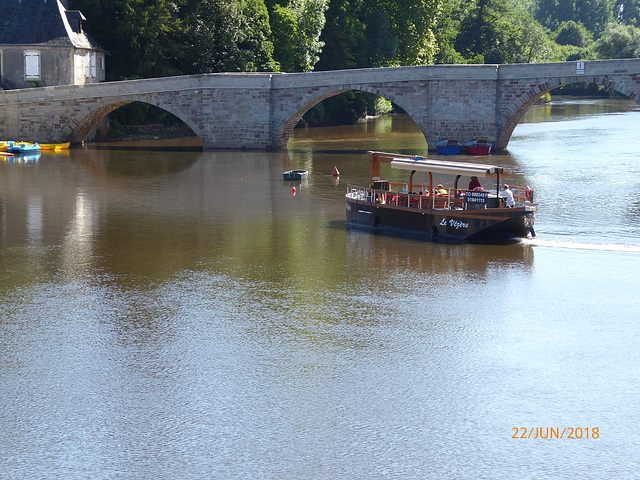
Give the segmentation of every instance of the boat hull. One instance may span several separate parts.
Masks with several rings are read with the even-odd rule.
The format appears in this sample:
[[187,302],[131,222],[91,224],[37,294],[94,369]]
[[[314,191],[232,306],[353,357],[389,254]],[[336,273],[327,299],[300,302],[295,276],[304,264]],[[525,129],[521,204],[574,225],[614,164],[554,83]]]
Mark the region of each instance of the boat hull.
[[483,139],[478,139],[471,141],[465,143],[464,146],[466,150],[468,155],[488,155],[491,150],[492,144],[488,142],[486,138],[481,138]]
[[444,155],[457,155],[461,152],[462,144],[458,140],[454,139],[447,139],[443,140],[440,140],[434,143],[439,154]]
[[19,154],[39,153],[41,149],[38,143],[31,144],[26,143],[14,143],[8,147],[6,151],[10,153]]
[[365,202],[347,198],[346,203],[347,222],[350,227],[364,229],[380,233],[413,238],[422,240],[452,243],[506,243],[529,236],[532,232],[535,219],[535,207],[464,210],[450,210],[446,209],[426,210]]
[[468,154],[471,155],[487,155],[489,154],[491,150],[491,146],[487,145],[483,146],[472,146],[468,145],[464,148],[466,148]]
[[62,150],[69,149],[70,147],[70,142],[65,142],[67,143],[53,144],[40,144],[41,150]]
[[455,155],[460,154],[461,148],[462,147],[456,146],[436,146],[438,153],[442,155]]
[[303,180],[307,179],[308,173],[308,171],[304,170],[290,170],[292,171],[287,171],[283,173],[283,179],[286,180],[291,180],[296,181]]

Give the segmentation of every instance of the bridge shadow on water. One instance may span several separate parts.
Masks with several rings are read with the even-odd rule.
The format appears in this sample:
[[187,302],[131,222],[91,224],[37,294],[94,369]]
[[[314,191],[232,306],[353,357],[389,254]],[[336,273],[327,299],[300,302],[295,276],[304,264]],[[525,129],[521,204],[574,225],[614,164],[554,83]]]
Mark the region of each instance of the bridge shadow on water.
[[89,149],[100,150],[137,151],[144,152],[203,152],[203,146],[169,146],[165,145],[161,146],[141,145],[96,145],[90,144],[85,148]]
[[[315,154],[326,154],[349,155],[366,155],[369,150],[357,149],[315,149],[293,148],[288,148],[287,151],[292,154],[301,153],[307,153],[312,152]],[[397,154],[410,155],[415,155],[415,149],[400,149],[394,148],[393,152]]]

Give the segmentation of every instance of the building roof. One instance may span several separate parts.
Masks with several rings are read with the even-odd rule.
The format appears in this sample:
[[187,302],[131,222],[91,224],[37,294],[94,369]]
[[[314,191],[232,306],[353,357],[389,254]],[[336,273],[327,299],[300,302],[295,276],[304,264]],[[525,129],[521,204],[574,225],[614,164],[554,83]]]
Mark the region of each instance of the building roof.
[[64,46],[105,51],[82,30],[82,23],[85,19],[80,11],[66,11],[67,0],[6,0],[0,0],[0,45],[5,46],[41,45],[52,46]]

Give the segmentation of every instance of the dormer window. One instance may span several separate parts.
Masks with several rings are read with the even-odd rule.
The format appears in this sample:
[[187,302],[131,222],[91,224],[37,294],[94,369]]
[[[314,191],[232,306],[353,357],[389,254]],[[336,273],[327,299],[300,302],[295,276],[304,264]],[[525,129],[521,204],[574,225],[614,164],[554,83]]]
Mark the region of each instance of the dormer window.
[[75,10],[76,11],[67,11],[66,13],[69,24],[75,33],[82,34],[82,24],[86,19],[83,14],[79,11]]

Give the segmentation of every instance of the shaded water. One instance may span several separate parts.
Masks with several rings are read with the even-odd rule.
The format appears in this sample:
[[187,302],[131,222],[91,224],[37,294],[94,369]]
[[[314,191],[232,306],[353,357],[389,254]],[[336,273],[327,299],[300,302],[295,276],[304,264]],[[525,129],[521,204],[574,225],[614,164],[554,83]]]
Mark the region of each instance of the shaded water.
[[[536,239],[508,246],[438,245],[346,230],[343,194],[347,183],[363,183],[368,177],[367,149],[424,153],[426,145],[413,124],[401,118],[387,118],[352,127],[296,131],[286,153],[71,150],[67,155],[43,153],[37,163],[0,163],[1,238],[0,243],[0,479],[379,478],[636,478],[639,443],[635,430],[640,371],[637,322],[640,257],[640,163],[635,152],[640,113],[631,102],[585,100],[535,108],[514,133],[507,153],[489,158],[515,171],[517,180],[534,187],[538,209]],[[583,439],[513,439],[522,429],[581,428]],[[295,167],[310,170],[308,183],[282,182],[282,171]],[[335,164],[342,172],[338,180],[330,175]]]

